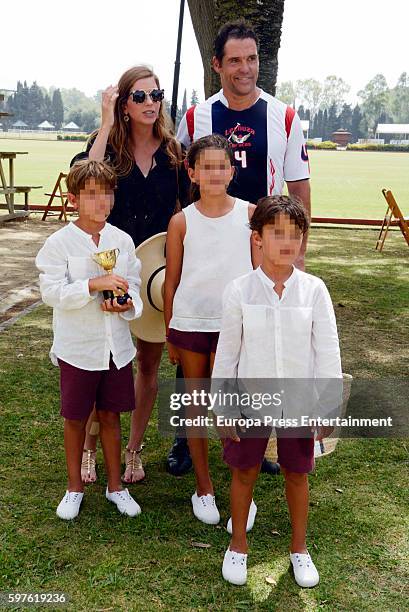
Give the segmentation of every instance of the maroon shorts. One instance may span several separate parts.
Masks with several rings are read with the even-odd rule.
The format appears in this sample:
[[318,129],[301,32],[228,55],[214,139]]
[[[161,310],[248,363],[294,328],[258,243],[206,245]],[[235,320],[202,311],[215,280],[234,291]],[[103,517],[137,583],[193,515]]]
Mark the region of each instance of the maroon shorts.
[[219,332],[193,332],[176,330],[171,328],[169,328],[168,341],[172,344],[179,348],[199,353],[206,354],[214,353],[216,352],[219,336]]
[[[299,473],[310,473],[314,468],[314,438],[312,432],[310,437],[292,437],[297,434],[294,428],[285,429],[276,427],[278,463],[283,467],[289,471]],[[230,467],[240,469],[248,469],[260,464],[263,460],[269,439],[268,437],[241,437],[241,442],[235,442],[230,439],[224,440],[223,447],[223,459]]]
[[67,419],[78,420],[87,419],[91,413],[95,404],[97,410],[105,410],[117,413],[132,411],[135,407],[135,402],[132,367],[132,361],[119,370],[110,358],[109,370],[91,371],[81,369],[58,359],[60,371],[61,415]]

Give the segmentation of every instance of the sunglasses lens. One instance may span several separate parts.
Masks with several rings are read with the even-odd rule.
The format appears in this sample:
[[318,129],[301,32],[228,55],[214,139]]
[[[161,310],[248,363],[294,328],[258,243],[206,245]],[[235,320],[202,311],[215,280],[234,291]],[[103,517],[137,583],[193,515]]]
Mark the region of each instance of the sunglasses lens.
[[144,91],[140,90],[133,91],[132,98],[135,103],[142,103],[145,101],[146,95]]
[[163,100],[164,96],[164,90],[156,89],[155,89],[151,91],[150,96],[153,102],[158,102]]

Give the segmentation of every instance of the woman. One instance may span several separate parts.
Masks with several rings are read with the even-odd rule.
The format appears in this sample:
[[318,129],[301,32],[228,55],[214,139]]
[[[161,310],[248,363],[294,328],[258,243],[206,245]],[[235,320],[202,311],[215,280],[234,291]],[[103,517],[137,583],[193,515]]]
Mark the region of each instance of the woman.
[[[99,130],[91,136],[86,152],[75,157],[75,161],[85,155],[94,160],[108,159],[117,172],[118,182],[113,209],[108,219],[110,223],[127,232],[133,239],[136,247],[151,236],[166,231],[171,216],[188,202],[188,192],[189,180],[182,162],[182,147],[173,136],[163,100],[164,92],[160,87],[158,78],[148,66],[134,66],[122,75],[117,86],[110,86],[103,92],[101,126]],[[130,437],[125,452],[125,472],[122,480],[128,484],[142,480],[145,475],[140,456],[143,438],[157,394],[157,376],[164,343],[151,343],[137,339],[137,374],[135,382],[136,404],[132,414]],[[83,476],[87,482],[95,481],[95,436],[87,436],[84,449]]]

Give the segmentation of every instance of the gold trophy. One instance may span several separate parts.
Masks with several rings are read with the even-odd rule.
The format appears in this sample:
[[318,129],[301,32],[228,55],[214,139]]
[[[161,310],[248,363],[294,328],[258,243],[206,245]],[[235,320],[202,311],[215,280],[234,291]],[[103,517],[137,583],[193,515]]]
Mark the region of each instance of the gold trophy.
[[[121,251],[117,248],[108,250],[96,253],[92,256],[94,261],[100,265],[104,270],[108,274],[112,274],[114,268],[116,264],[117,258],[120,252]],[[118,291],[106,290],[103,291],[104,300],[110,299],[112,303],[115,297],[119,305],[125,305],[128,299],[131,299],[131,296],[127,293],[124,294],[123,291],[118,288]]]

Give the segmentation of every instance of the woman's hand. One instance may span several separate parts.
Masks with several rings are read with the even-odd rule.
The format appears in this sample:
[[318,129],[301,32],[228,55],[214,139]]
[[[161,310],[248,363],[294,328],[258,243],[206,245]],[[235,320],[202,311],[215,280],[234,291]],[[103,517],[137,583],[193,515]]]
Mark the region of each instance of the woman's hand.
[[118,87],[116,86],[110,86],[104,90],[102,94],[102,110],[101,127],[111,129],[114,124],[115,117],[114,114],[115,105],[116,101],[119,96]]
[[167,342],[167,347],[169,358],[170,361],[172,365],[180,365],[180,357],[176,346],[169,342]]

